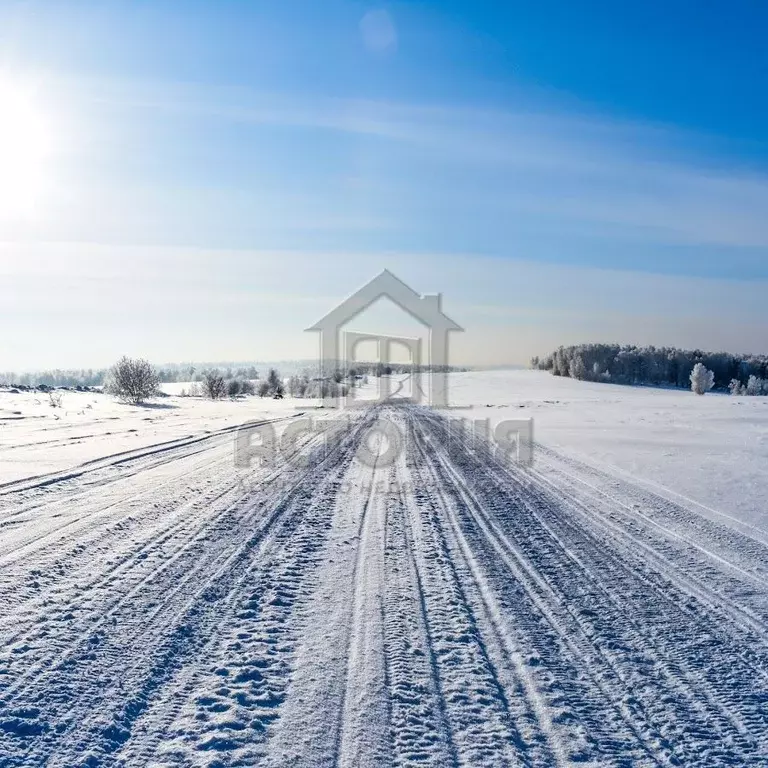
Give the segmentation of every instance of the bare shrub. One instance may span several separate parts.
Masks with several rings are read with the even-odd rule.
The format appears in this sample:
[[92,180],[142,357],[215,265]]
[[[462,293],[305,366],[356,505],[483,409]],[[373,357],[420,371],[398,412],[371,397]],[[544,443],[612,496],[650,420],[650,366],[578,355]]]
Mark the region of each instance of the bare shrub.
[[349,386],[345,383],[338,383],[331,379],[316,379],[309,382],[304,394],[307,398],[327,398],[346,397],[349,393]]
[[288,392],[291,397],[297,398],[301,398],[305,397],[309,384],[309,378],[305,375],[292,375],[288,381]]
[[159,394],[159,383],[157,374],[150,364],[145,359],[133,359],[123,356],[108,372],[105,382],[104,391],[117,397],[123,401],[138,404]]
[[227,393],[229,397],[234,399],[240,394],[241,390],[241,385],[240,381],[236,379],[231,379],[227,384]]
[[62,394],[53,390],[49,392],[49,401],[50,407],[55,408],[62,408]]
[[252,395],[256,394],[256,389],[253,382],[247,379],[233,378],[227,382],[227,393],[229,397],[234,399],[239,395]]
[[215,400],[223,398],[226,394],[227,390],[226,383],[223,376],[216,370],[210,370],[203,373],[202,384],[203,394],[210,399]]

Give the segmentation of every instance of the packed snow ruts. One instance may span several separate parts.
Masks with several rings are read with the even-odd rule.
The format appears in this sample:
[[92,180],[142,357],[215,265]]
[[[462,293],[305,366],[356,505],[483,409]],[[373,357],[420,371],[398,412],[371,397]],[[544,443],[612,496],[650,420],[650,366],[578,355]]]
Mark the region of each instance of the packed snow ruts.
[[[6,488],[0,520],[2,672],[0,676],[0,765],[156,765],[373,766],[386,765],[759,765],[768,759],[768,600],[765,541],[696,514],[623,479],[545,449],[533,470],[501,464],[484,443],[461,437],[440,413],[409,406],[365,410],[329,438],[307,437],[296,452],[310,460],[254,469],[246,486],[231,461],[231,442],[224,434],[175,446],[160,458],[150,450],[114,468],[107,463],[53,483]],[[393,420],[406,436],[404,451],[390,467],[362,465],[354,456],[378,418]]]

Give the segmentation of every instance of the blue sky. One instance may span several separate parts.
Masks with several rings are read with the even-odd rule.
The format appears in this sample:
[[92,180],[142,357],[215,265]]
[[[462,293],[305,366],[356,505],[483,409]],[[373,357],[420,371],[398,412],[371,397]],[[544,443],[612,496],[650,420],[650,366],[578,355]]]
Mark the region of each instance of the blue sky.
[[[0,210],[0,322],[16,332],[3,340],[5,367],[102,364],[126,351],[158,360],[287,357],[312,353],[302,330],[361,282],[388,266],[422,292],[444,291],[446,307],[468,330],[459,353],[469,363],[520,362],[561,342],[604,340],[768,351],[768,325],[762,305],[768,283],[768,64],[768,6],[758,2],[409,2],[384,4],[327,2],[0,2],[0,83],[29,94],[47,136],[46,153],[20,207],[6,173],[4,210]],[[145,323],[127,324],[118,307],[128,280],[135,286]],[[52,348],[45,334],[55,326],[61,341]],[[0,147],[0,160],[24,156]]]

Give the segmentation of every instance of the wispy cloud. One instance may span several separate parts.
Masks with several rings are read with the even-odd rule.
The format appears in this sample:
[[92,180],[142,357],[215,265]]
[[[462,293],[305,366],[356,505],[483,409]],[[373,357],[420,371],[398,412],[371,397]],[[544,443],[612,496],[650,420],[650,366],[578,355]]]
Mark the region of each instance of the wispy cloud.
[[[282,127],[359,137],[376,145],[360,145],[358,152],[367,157],[378,151],[384,159],[376,165],[376,181],[386,208],[398,194],[416,198],[429,194],[447,210],[485,206],[489,210],[538,215],[567,229],[575,225],[604,226],[606,235],[659,242],[757,248],[768,248],[768,170],[734,170],[714,141],[663,126],[642,124],[574,112],[572,104],[560,109],[521,105],[504,110],[455,105],[418,105],[354,99],[273,96],[242,88],[205,88],[180,84],[110,83],[97,82],[89,90],[89,99],[103,103],[112,102],[154,115],[182,115],[191,120],[203,118],[256,127]],[[462,174],[467,183],[450,186],[442,181]],[[307,169],[308,186],[312,186],[311,169]]]

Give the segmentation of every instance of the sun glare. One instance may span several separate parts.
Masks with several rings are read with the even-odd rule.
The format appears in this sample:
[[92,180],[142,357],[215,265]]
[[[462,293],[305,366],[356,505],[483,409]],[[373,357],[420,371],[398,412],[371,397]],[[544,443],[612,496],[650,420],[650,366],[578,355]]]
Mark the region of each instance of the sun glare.
[[38,207],[45,186],[47,158],[50,151],[50,136],[46,118],[37,101],[35,90],[31,87],[0,75],[0,219],[31,216]]

